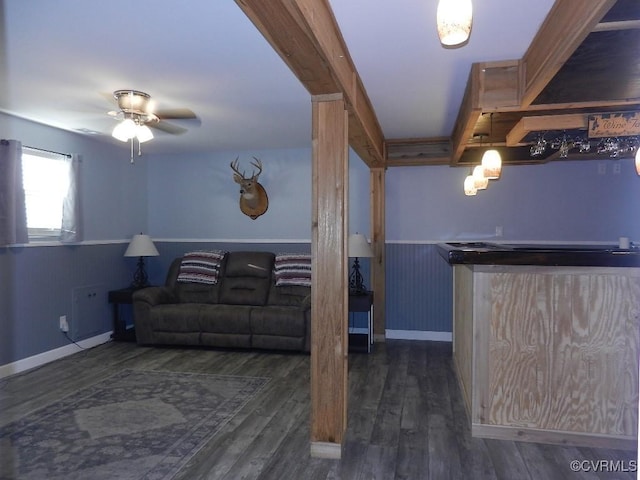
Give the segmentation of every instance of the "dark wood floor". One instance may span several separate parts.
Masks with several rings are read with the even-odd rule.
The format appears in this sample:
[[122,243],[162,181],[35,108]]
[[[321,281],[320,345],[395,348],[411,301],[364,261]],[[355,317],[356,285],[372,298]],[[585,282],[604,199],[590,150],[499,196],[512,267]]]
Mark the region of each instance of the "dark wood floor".
[[610,480],[636,478],[635,474],[608,471],[572,472],[570,463],[577,460],[587,466],[605,460],[610,469],[635,462],[637,452],[576,447],[562,447],[529,443],[478,439],[471,437],[461,396],[452,368],[451,345],[444,343],[389,341],[385,344],[376,344],[373,354],[351,354],[349,360],[350,384],[348,429],[341,461],[317,459],[309,457],[309,377],[310,359],[308,355],[213,350],[139,347],[131,343],[111,343],[56,361],[37,369],[0,381],[0,427],[81,388],[106,378],[122,368],[134,368],[272,377],[266,389],[246,406],[176,477],[183,480],[212,479],[316,479],[320,480],[391,479],[521,479],[544,480],[581,478]]

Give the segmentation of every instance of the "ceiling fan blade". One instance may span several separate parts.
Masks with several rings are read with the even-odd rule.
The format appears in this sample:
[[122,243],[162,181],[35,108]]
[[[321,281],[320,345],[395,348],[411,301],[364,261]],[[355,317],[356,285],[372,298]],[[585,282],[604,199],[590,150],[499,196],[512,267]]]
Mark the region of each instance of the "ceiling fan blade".
[[160,119],[196,119],[197,117],[195,113],[189,109],[185,108],[178,108],[174,109],[166,109],[153,112]]
[[158,122],[151,122],[146,124],[151,128],[159,130],[169,134],[178,135],[186,133],[188,130],[185,128],[168,123],[169,122],[160,121]]

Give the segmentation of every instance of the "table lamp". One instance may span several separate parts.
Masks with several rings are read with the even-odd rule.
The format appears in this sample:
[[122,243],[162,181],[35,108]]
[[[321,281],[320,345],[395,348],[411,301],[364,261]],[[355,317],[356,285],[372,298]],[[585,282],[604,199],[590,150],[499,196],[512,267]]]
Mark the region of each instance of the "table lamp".
[[124,255],[126,257],[139,257],[137,264],[137,268],[134,274],[133,281],[130,287],[137,288],[148,286],[148,278],[144,264],[144,257],[157,256],[160,254],[159,253],[149,236],[142,234],[137,234],[133,236]]
[[360,272],[359,258],[369,258],[374,256],[371,248],[367,241],[366,237],[362,234],[357,233],[349,236],[348,241],[348,256],[355,259],[352,267],[352,271],[349,277],[349,288],[351,294],[363,294],[367,292],[367,290],[363,282],[363,278]]

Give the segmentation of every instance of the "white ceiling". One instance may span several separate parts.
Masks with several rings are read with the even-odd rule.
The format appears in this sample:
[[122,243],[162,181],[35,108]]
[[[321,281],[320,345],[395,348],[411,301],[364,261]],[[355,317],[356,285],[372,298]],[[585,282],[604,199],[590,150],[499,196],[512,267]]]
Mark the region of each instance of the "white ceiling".
[[[99,139],[121,145],[109,135],[116,122],[105,113],[116,108],[110,94],[116,89],[137,89],[151,94],[159,109],[187,107],[196,113],[200,121],[179,120],[170,122],[189,129],[184,135],[171,135],[156,131],[156,138],[143,147],[147,153],[177,153],[302,147],[311,145],[311,113],[310,96],[233,0],[191,0],[180,4],[172,0],[0,0],[0,111],[71,131],[86,129],[100,133]],[[469,44],[459,49],[441,48],[435,28],[437,0],[330,0],[337,20],[386,138],[434,137],[451,135],[472,62],[520,59],[553,4],[553,0],[474,0],[474,24]]]

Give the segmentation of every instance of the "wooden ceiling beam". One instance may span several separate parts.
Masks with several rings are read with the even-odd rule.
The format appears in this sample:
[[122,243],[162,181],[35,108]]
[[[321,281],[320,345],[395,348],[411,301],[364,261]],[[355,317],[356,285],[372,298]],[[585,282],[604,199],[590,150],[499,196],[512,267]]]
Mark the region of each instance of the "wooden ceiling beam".
[[556,0],[550,12],[534,38],[523,58],[523,88],[521,98],[521,107],[525,108],[532,104],[537,97],[584,40],[594,29],[617,0]]
[[451,165],[456,165],[462,156],[468,141],[473,135],[474,128],[482,112],[482,108],[480,104],[480,95],[481,87],[480,85],[481,67],[478,63],[472,65],[461,106],[458,113],[451,139],[451,157],[450,161]]
[[312,96],[339,93],[344,95],[349,116],[349,144],[369,167],[384,167],[384,136],[370,101],[347,48],[330,6],[328,0],[235,0],[238,5],[288,66]]
[[593,30],[595,32],[610,31],[619,30],[640,29],[640,20],[625,20],[627,21],[603,22],[598,24]]
[[569,114],[567,115],[546,115],[523,117],[518,122],[507,134],[506,139],[506,146],[511,147],[520,146],[524,145],[522,141],[530,132],[556,130],[584,129],[588,128],[588,114]]

